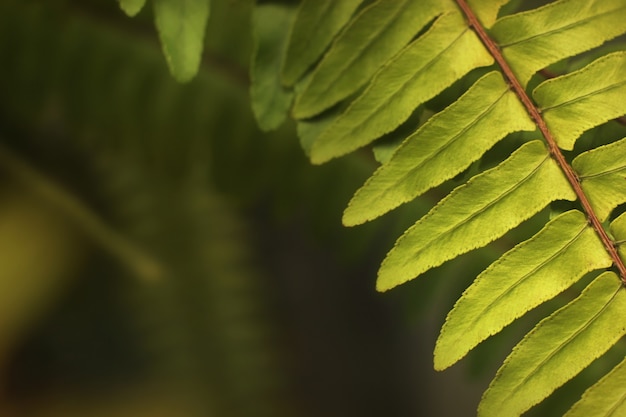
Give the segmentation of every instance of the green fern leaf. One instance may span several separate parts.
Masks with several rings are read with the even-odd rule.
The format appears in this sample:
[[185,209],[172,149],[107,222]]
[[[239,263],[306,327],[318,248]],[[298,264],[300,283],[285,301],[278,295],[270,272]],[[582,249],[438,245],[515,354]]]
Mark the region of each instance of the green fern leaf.
[[311,117],[325,110],[356,91],[365,84],[382,64],[400,50],[432,19],[443,11],[436,0],[419,1],[403,0],[391,1],[379,0],[362,11],[345,31],[335,42],[324,58],[316,68],[311,78],[295,102],[293,111],[294,117],[299,119]]
[[284,38],[289,40],[286,56],[282,68],[282,81],[287,86],[293,85],[309,68],[315,62],[328,46],[334,37],[348,21],[363,0],[304,0],[299,7],[297,15],[293,24],[291,36]]
[[626,395],[624,391],[624,386],[626,386],[626,359],[618,365],[614,369],[594,385],[587,390],[583,396],[563,417],[586,417],[590,416],[601,417],[616,417],[626,415]]
[[130,17],[134,16],[139,13],[145,4],[146,0],[118,0],[120,4],[120,8]]
[[623,213],[616,219],[612,222],[610,226],[610,230],[613,235],[615,239],[615,244],[618,248],[619,253],[621,256],[626,258],[626,213]]
[[433,97],[474,68],[491,65],[493,60],[474,33],[467,28],[461,15],[456,12],[443,15],[436,21],[426,34],[419,38],[403,51],[378,73],[368,88],[316,140],[311,150],[311,159],[313,163],[321,163],[354,150],[393,130],[408,118],[418,105]]
[[421,273],[461,254],[489,243],[542,209],[550,202],[561,199],[574,200],[576,197],[566,179],[541,142],[533,141],[524,145],[502,164],[473,178],[466,184],[459,187],[436,206],[401,237],[382,263],[377,283],[377,289],[383,291],[405,282]]
[[[297,81],[292,115],[297,121],[302,144],[314,164],[347,154],[380,139],[373,147],[382,164],[350,201],[343,218],[344,225],[357,225],[376,218],[454,178],[461,183],[399,238],[379,269],[377,290],[386,291],[462,254],[494,241],[556,200],[567,200],[566,208],[533,237],[514,247],[477,277],[448,315],[435,349],[435,369],[443,369],[458,361],[477,345],[535,307],[557,296],[591,271],[604,271],[579,298],[540,323],[518,346],[498,374],[481,405],[481,415],[518,415],[544,399],[616,343],[625,327],[610,319],[626,307],[622,285],[626,282],[626,221],[619,217],[606,229],[607,221],[626,200],[626,141],[623,129],[614,129],[604,138],[611,120],[626,114],[626,52],[620,44],[578,55],[626,33],[626,4],[621,0],[558,0],[530,11],[507,15],[521,1],[503,8],[507,0],[431,0],[424,2],[396,2],[379,0],[364,8],[338,34],[324,57]],[[567,74],[541,82],[536,73],[552,65]],[[400,25],[396,11],[422,14],[413,26]],[[387,35],[388,51],[376,41]],[[540,74],[550,79],[551,70]]]
[[171,72],[176,79],[181,82],[186,82],[195,76],[199,68],[204,44],[205,29],[210,9],[210,0],[154,0],[154,9],[156,24],[162,44],[164,54]]
[[479,416],[518,416],[545,398],[557,388],[569,380],[605,352],[626,333],[626,328],[621,320],[616,320],[626,309],[626,293],[614,273],[606,272],[594,280],[579,297],[538,324],[515,348],[498,372],[484,396],[479,406]]
[[293,93],[283,88],[280,79],[280,70],[286,44],[288,30],[294,14],[294,10],[286,6],[270,5],[257,6],[253,12],[254,49],[250,71],[252,80],[250,93],[252,106],[256,119],[261,129],[268,131],[279,127],[285,119],[292,101]]
[[535,10],[502,18],[491,28],[491,34],[502,50],[503,55],[513,68],[522,85],[526,85],[534,73],[562,59],[584,52],[626,32],[626,4],[621,0],[561,0]]
[[610,267],[612,263],[601,242],[581,212],[574,210],[562,214],[551,221],[534,237],[511,250],[482,273],[466,291],[449,314],[439,336],[435,350],[435,368],[441,370],[455,363],[484,339],[496,333],[532,308],[552,298],[572,285],[586,273],[598,269]]
[[492,27],[496,20],[500,9],[503,5],[507,4],[510,0],[469,0],[468,2],[472,8],[476,11],[477,18],[478,18],[482,25],[488,28]]
[[519,101],[498,72],[490,72],[478,81],[458,100],[445,110],[433,117],[414,134],[408,137],[389,162],[383,165],[354,196],[344,214],[343,221],[345,225],[356,225],[377,217],[405,202],[410,201],[424,192],[461,172],[507,134],[520,130],[533,131],[535,126]]
[[584,131],[624,114],[624,97],[626,97],[626,52],[615,52],[593,62],[580,70],[561,77],[546,81],[535,89],[533,95],[542,110],[544,119],[554,136],[560,148],[567,150],[572,150],[576,140]]
[[606,220],[611,212],[620,204],[626,202],[626,165],[626,138],[617,142],[597,148],[582,154],[574,159],[573,166],[581,181],[581,186],[588,196],[593,207],[601,221]]

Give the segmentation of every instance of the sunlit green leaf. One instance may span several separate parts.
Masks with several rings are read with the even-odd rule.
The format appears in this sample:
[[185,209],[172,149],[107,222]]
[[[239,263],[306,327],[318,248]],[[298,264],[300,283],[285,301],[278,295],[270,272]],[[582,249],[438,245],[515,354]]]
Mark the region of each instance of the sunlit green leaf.
[[482,25],[488,28],[492,26],[495,22],[499,11],[501,7],[509,2],[511,0],[468,0],[468,4],[472,7]]
[[509,133],[520,130],[533,131],[535,126],[514,93],[509,88],[499,73],[491,72],[482,78],[457,101],[444,111],[433,117],[414,134],[407,138],[388,163],[383,165],[354,196],[344,214],[344,224],[349,225],[359,224],[377,217],[405,202],[409,201],[431,188],[460,173],[494,144]]
[[606,220],[613,209],[626,201],[626,138],[619,141],[592,150],[584,153],[575,158],[573,162],[573,167],[581,181],[582,187],[601,221]]
[[365,145],[380,136],[391,131],[407,119],[420,104],[436,95],[470,70],[481,66],[490,65],[493,61],[478,38],[465,24],[459,13],[448,13],[439,18],[425,34],[412,43],[378,73],[364,93],[355,100],[337,120],[322,133],[313,145],[311,152],[311,160],[315,163],[320,163],[347,153]]
[[533,95],[542,110],[544,119],[554,135],[559,147],[568,150],[573,149],[575,142],[584,131],[620,116],[626,113],[624,102],[626,98],[626,52],[616,52],[599,59],[579,70],[561,77],[545,81],[534,90]]
[[505,17],[496,22],[490,32],[501,48],[504,56],[520,80],[525,86],[534,73],[562,59],[584,52],[626,32],[626,3],[622,0],[560,0],[537,9]]
[[618,251],[623,260],[626,260],[626,213],[623,213],[613,221],[610,226],[611,233],[613,234]]
[[309,83],[297,98],[293,110],[294,118],[307,118],[315,115],[335,104],[355,92],[369,80],[377,69],[404,47],[430,20],[450,7],[452,3],[448,1],[428,0],[415,1],[407,0],[379,0],[363,10],[337,39],[327,54],[315,70]]
[[626,327],[622,320],[618,320],[626,309],[626,292],[617,276],[611,272],[606,272],[595,279],[580,296],[567,305],[539,323],[516,347],[500,369],[486,392],[479,406],[479,416],[518,416],[545,398],[603,354],[626,333]]
[[541,142],[534,141],[524,145],[500,165],[475,177],[456,189],[400,237],[381,265],[377,283],[378,290],[384,291],[405,282],[426,271],[461,254],[489,243],[545,207],[549,202],[561,199],[575,200],[575,196],[564,176]]
[[476,278],[474,282],[466,291],[449,314],[443,327],[435,349],[435,369],[444,369],[456,362],[483,340],[496,333],[531,309],[552,298],[573,284],[586,273],[597,269],[610,267],[612,262],[595,232],[589,225],[584,215],[578,211],[569,211],[555,218],[532,238],[520,244],[504,255]]

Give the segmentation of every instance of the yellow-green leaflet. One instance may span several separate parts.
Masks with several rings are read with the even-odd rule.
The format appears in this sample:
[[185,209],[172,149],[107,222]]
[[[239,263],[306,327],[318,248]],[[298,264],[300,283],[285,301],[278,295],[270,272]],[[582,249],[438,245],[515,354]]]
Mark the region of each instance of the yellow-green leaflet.
[[594,280],[576,299],[541,322],[515,347],[485,393],[479,406],[478,415],[486,417],[497,416],[501,417],[518,416],[548,396],[556,389],[576,375],[615,344],[626,332],[626,327],[620,319],[626,309],[626,292],[617,276],[611,272],[605,272]]
[[609,54],[596,60],[579,70],[561,77],[545,81],[534,90],[533,96],[542,110],[544,119],[553,134],[560,148],[567,150],[572,150],[576,141],[584,131],[620,116],[626,113],[625,103],[626,99],[626,51]]
[[435,369],[445,369],[459,360],[479,343],[488,337],[497,333],[513,321],[540,304],[552,298],[572,285],[586,273],[597,269],[610,267],[612,262],[600,240],[581,212],[574,210],[562,214],[552,220],[538,233],[530,239],[520,244],[504,255],[478,276],[449,313],[436,345],[434,356]]
[[582,397],[563,417],[618,417],[626,415],[626,360],[624,360],[584,393]]
[[540,141],[533,141],[522,146],[500,165],[475,177],[456,189],[400,237],[381,265],[376,288],[382,292],[403,283],[430,269],[471,250],[483,246],[501,236],[509,230],[538,212],[550,202],[560,199],[575,200],[576,196],[563,174]]
[[613,209],[626,201],[626,137],[620,141],[591,150],[582,154],[575,158],[572,165],[581,181],[582,187],[601,221],[606,220]]
[[299,8],[291,30],[285,58],[282,68],[282,82],[287,86],[293,85],[323,53],[336,35],[343,27],[363,0],[303,0]]
[[560,0],[537,9],[505,17],[496,22],[490,32],[501,48],[503,54],[524,86],[536,72],[562,59],[584,52],[626,32],[626,3],[622,0]]
[[188,81],[194,77],[199,69],[204,43],[205,30],[210,8],[210,0],[154,0],[154,10],[156,24],[165,56],[172,75],[180,82]]
[[433,117],[415,133],[408,137],[388,162],[380,167],[354,196],[344,214],[343,221],[345,225],[356,225],[375,218],[400,205],[413,199],[428,190],[455,176],[480,157],[497,142],[509,133],[522,130],[531,131],[535,130],[535,126],[522,105],[498,72],[490,72],[480,79],[458,100],[443,111]]
[[482,25],[488,28],[492,26],[496,20],[499,11],[501,7],[506,4],[511,0],[468,0],[468,4],[473,8],[478,18]]
[[378,0],[363,10],[337,39],[313,73],[310,81],[296,100],[293,111],[294,117],[300,119],[314,116],[355,92],[367,82],[377,70],[406,45],[428,23],[436,16],[453,7],[451,0]]
[[615,239],[615,243],[619,253],[622,259],[626,259],[626,213],[623,213],[612,222],[610,226],[610,230],[613,235]]
[[250,71],[251,80],[250,95],[253,112],[261,129],[267,131],[274,129],[280,126],[285,119],[292,101],[293,93],[283,88],[280,79],[280,70],[285,51],[287,36],[295,11],[292,7],[282,5],[269,4],[256,6],[253,10],[252,18],[254,38],[254,47]]
[[145,4],[146,0],[118,0],[120,7],[127,15],[132,17],[139,13]]
[[330,159],[343,155],[367,144],[382,135],[391,131],[405,121],[420,104],[433,97],[472,69],[492,64],[493,60],[475,34],[466,25],[461,15],[457,12],[451,12],[440,17],[426,33],[407,47],[379,72],[368,87],[315,141],[311,150],[311,159],[313,163],[322,163]]

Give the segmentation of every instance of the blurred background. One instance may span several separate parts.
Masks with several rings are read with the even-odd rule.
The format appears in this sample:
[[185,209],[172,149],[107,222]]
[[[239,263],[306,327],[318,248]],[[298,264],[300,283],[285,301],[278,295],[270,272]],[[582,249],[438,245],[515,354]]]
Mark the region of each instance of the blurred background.
[[[250,112],[248,71],[251,49],[250,23],[252,0],[213,0],[200,75],[181,86],[168,74],[148,6],[132,20],[123,14],[114,0],[1,0],[0,5],[0,416],[262,417],[267,416],[473,416],[481,394],[512,345],[543,315],[541,311],[510,327],[443,374],[432,371],[432,349],[446,313],[472,278],[502,251],[492,247],[451,262],[388,294],[374,292],[377,266],[400,233],[422,215],[439,196],[431,194],[367,225],[351,229],[341,227],[340,216],[349,198],[377,166],[369,153],[357,153],[319,167],[309,166],[291,124],[269,134],[260,133]],[[568,408],[567,392],[535,414]]]

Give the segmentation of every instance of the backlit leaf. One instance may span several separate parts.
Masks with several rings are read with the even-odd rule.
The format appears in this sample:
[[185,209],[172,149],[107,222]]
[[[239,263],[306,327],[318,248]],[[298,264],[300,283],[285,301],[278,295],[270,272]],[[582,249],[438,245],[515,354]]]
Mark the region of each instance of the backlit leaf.
[[449,314],[443,327],[435,349],[435,369],[444,369],[456,362],[483,340],[496,333],[531,309],[552,298],[569,287],[586,273],[597,269],[610,267],[612,262],[595,232],[589,225],[584,215],[578,211],[569,211],[555,218],[532,238],[520,244],[504,255],[476,278],[474,282],[466,291]]
[[626,309],[626,292],[617,276],[611,272],[607,272],[596,278],[576,299],[541,322],[517,345],[498,372],[484,396],[479,406],[479,416],[518,416],[545,398],[603,354],[626,333],[626,326],[623,321],[618,319]]
[[429,189],[460,173],[498,141],[511,132],[522,130],[535,131],[535,126],[514,93],[510,89],[498,72],[491,72],[483,77],[457,101],[444,111],[433,117],[414,134],[407,138],[388,163],[381,166],[378,170],[354,196],[344,214],[343,221],[345,225],[359,224],[377,217],[405,202],[410,201]]
[[545,207],[549,202],[561,199],[574,200],[576,197],[556,163],[550,158],[544,145],[537,140],[524,145],[500,165],[475,177],[456,189],[400,237],[381,265],[378,276],[377,289],[383,291],[403,283],[430,269],[471,250],[489,243]]
[[490,32],[501,48],[504,56],[524,86],[534,73],[560,60],[591,49],[626,32],[626,3],[622,0],[560,0],[537,9],[505,17],[496,22]]
[[411,44],[379,72],[362,95],[357,98],[337,120],[322,133],[313,145],[311,152],[312,163],[320,163],[347,153],[365,145],[380,136],[391,131],[404,122],[419,105],[439,93],[463,75],[475,68],[492,64],[493,60],[475,34],[468,29],[459,13],[448,13],[439,18],[426,33]]
[[342,100],[362,87],[385,62],[399,51],[430,21],[445,10],[451,8],[452,4],[449,0],[423,0],[419,1],[405,0],[379,0],[363,10],[337,39],[320,64],[315,70],[309,83],[297,98],[293,110],[294,117],[301,119],[313,116]]
[[482,25],[488,28],[492,26],[495,22],[498,15],[499,10],[503,5],[508,3],[511,0],[468,0],[468,4],[472,7]]
[[560,148],[568,150],[573,149],[576,139],[585,131],[626,113],[624,103],[626,99],[626,51],[609,54],[595,61],[583,68],[567,75],[546,81],[540,85],[534,90],[533,95],[542,110],[544,119],[553,133]]
[[626,415],[626,392],[623,387],[626,387],[626,360],[624,360],[600,380],[586,391],[583,396],[563,417],[616,417]]
[[619,141],[592,150],[584,153],[575,158],[572,165],[581,181],[582,187],[601,221],[606,220],[613,209],[626,201],[626,138]]

